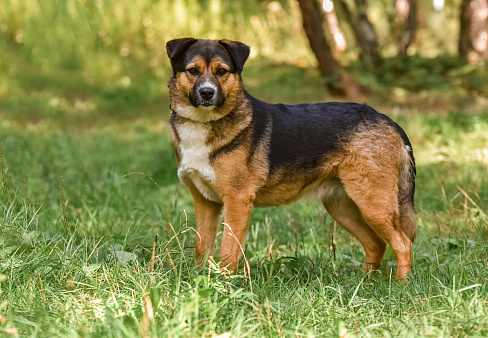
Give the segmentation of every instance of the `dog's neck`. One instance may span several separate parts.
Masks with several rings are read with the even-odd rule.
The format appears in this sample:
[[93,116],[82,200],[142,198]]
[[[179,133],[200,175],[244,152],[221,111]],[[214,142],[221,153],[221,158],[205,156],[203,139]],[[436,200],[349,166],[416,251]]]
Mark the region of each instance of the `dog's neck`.
[[205,123],[186,118],[171,107],[172,113],[170,123],[178,129],[178,125],[183,125],[187,124],[193,126],[193,128],[198,126],[209,131],[209,134],[205,137],[207,142],[212,142],[218,147],[226,144],[239,135],[244,130],[250,126],[253,118],[252,114],[249,114],[250,104],[249,100],[244,96],[241,103],[226,115],[216,120],[209,121]]

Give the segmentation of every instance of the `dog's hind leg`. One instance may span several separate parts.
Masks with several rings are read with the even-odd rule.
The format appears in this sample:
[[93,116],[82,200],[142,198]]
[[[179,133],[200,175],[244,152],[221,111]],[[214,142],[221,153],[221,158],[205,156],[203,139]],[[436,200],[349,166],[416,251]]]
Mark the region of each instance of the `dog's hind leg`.
[[411,268],[412,241],[405,233],[402,229],[400,223],[400,217],[397,193],[397,181],[394,176],[375,170],[371,170],[368,175],[359,175],[352,171],[343,171],[340,175],[345,190],[347,194],[357,206],[361,215],[371,229],[387,242],[391,247],[397,259],[397,270],[396,277],[403,280]]
[[[345,155],[337,168],[337,175],[343,186],[346,193],[357,207],[364,220],[376,234],[387,242],[391,247],[397,259],[397,279],[403,279],[411,269],[412,242],[416,227],[413,211],[414,174],[413,159],[399,133],[387,125],[380,128],[367,127],[362,129],[344,145]],[[405,212],[405,206],[410,206],[409,213]],[[409,204],[401,202],[408,199]]]
[[356,237],[363,246],[366,255],[362,270],[367,272],[373,270],[377,270],[379,267],[386,248],[386,242],[369,226],[361,215],[357,207],[351,199],[344,193],[335,195],[333,198],[323,200],[323,203],[329,215],[341,225],[345,229]]

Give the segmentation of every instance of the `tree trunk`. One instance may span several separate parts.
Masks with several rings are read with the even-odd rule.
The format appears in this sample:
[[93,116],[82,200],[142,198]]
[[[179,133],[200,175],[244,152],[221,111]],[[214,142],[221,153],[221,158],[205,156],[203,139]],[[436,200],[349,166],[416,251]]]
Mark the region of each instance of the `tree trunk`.
[[470,5],[471,0],[463,0],[461,4],[460,11],[460,32],[458,44],[458,52],[461,57],[467,57],[468,53],[473,49],[473,47],[470,35],[470,30],[472,14],[472,9]]
[[298,0],[302,15],[304,29],[310,44],[311,48],[317,59],[320,72],[323,77],[330,77],[339,76],[340,82],[340,88],[331,84],[328,85],[330,91],[335,94],[344,95],[355,98],[363,96],[361,86],[349,76],[340,66],[332,56],[331,49],[325,38],[323,27],[323,20],[318,3],[314,0]]
[[337,0],[334,2],[338,3],[346,19],[351,27],[357,42],[362,52],[363,59],[367,67],[372,70],[378,67],[381,63],[381,58],[378,52],[378,38],[373,26],[367,16],[367,5],[366,0],[355,0],[357,15],[355,18],[345,0]]
[[322,24],[323,22],[317,3],[313,0],[299,0],[299,5],[302,12],[303,22],[303,26],[310,44],[311,48],[317,59],[320,71],[322,76],[327,77],[335,75],[338,71],[339,66],[333,58],[330,47],[326,41]]
[[337,16],[333,4],[330,0],[326,0],[322,3],[327,3],[333,5],[326,8],[325,4],[323,7],[325,14],[325,18],[328,24],[329,30],[333,38],[336,48],[338,52],[344,52],[347,46],[347,42],[344,35],[339,26]]
[[376,32],[373,26],[369,20],[367,16],[367,7],[366,0],[356,0],[356,4],[358,15],[358,23],[359,29],[361,33],[360,36],[361,37],[359,43],[363,52],[364,60],[366,64],[371,69],[378,67],[381,63],[381,59],[378,52],[378,40]]
[[407,0],[402,1],[408,3],[408,13],[407,18],[401,21],[404,21],[403,30],[398,46],[398,54],[402,57],[406,57],[408,48],[414,40],[416,32],[417,26],[417,0]]
[[459,55],[466,58],[473,63],[478,63],[482,58],[486,59],[488,55],[488,0],[463,0],[460,7],[460,32],[458,46]]

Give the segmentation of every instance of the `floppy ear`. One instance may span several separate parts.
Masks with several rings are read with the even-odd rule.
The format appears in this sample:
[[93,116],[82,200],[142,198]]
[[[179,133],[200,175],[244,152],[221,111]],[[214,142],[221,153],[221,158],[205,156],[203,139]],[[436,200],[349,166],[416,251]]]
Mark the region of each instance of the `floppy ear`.
[[218,41],[228,50],[231,57],[239,72],[242,72],[245,63],[249,56],[250,52],[250,48],[243,43],[237,41],[225,40],[226,39]]
[[166,45],[167,54],[171,61],[172,67],[177,62],[188,48],[197,41],[197,39],[191,38],[179,38],[181,39],[176,39],[168,41]]

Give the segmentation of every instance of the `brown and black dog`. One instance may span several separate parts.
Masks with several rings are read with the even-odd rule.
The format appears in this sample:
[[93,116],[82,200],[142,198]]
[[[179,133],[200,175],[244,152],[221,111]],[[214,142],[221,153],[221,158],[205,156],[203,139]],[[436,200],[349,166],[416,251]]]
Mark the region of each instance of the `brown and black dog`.
[[415,164],[411,145],[404,131],[386,116],[363,104],[330,102],[326,103],[291,105],[265,103],[253,97],[244,90],[241,74],[250,51],[249,47],[238,41],[184,38],[168,41],[166,48],[174,72],[169,84],[172,113],[169,127],[178,165],[178,177],[189,189],[194,200],[197,225],[196,253],[198,262],[203,262],[212,252],[223,209],[225,223],[219,259],[232,271],[236,271],[253,207],[272,206],[292,203],[301,198],[311,198],[321,201],[330,215],[343,227],[358,238],[366,253],[363,270],[378,269],[388,242],[397,258],[397,278],[404,278],[411,268],[412,243],[416,233],[417,226],[414,212]]

